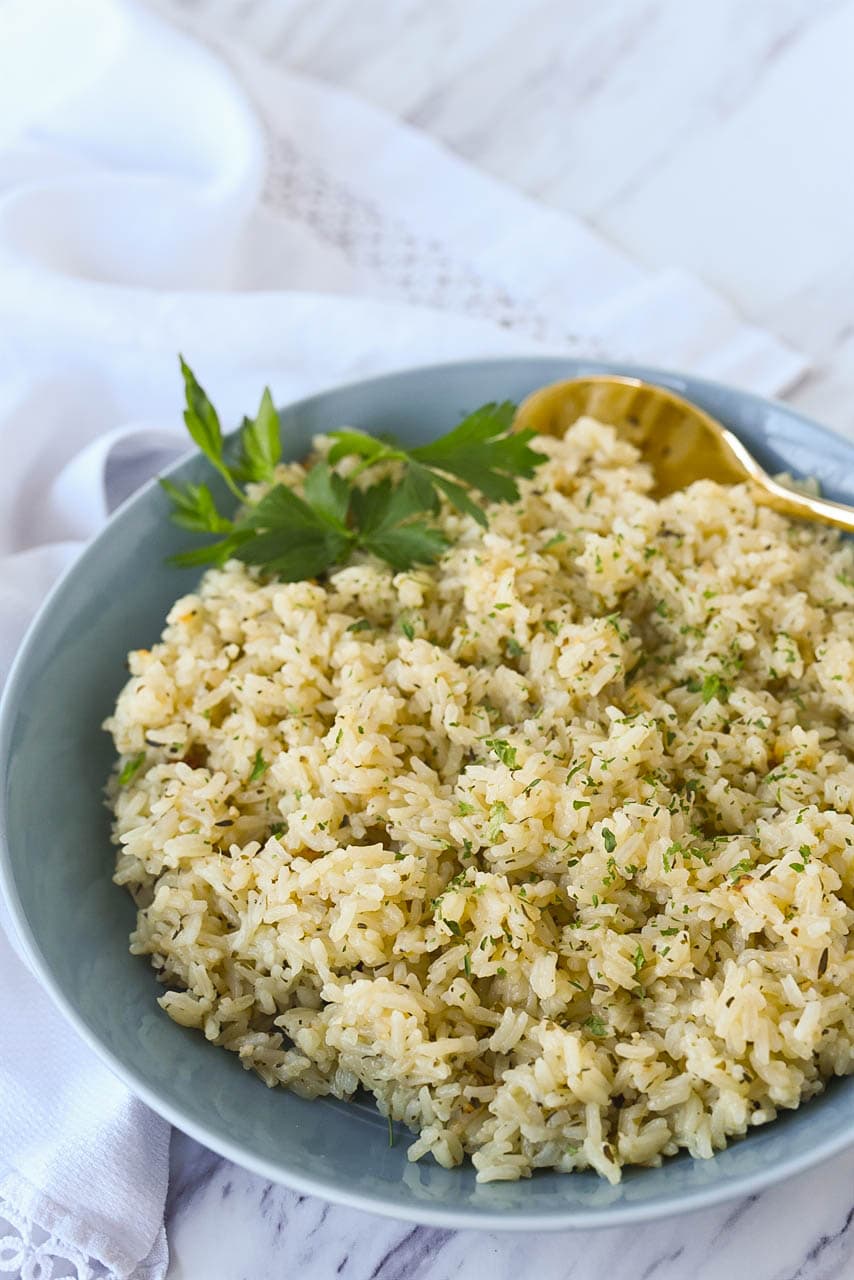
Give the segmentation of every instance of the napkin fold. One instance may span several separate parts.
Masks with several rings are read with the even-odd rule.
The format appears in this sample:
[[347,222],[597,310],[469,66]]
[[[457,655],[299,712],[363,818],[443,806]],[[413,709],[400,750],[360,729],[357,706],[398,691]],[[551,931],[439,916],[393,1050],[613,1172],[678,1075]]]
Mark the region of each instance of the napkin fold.
[[[120,500],[187,446],[180,425],[176,351],[184,352],[229,422],[237,420],[267,382],[279,403],[334,382],[420,362],[537,351],[612,357],[681,367],[773,394],[789,386],[805,368],[802,358],[766,333],[742,322],[722,299],[683,272],[646,272],[574,219],[545,208],[464,164],[433,141],[334,88],[276,70],[243,51],[226,50],[231,67],[203,45],[126,0],[5,0],[0,55],[0,631],[0,671],[5,671],[27,623],[46,590]],[[14,949],[11,931],[0,935],[0,1218],[0,1273],[49,1274],[59,1257],[79,1276],[158,1280],[168,1267],[163,1215],[168,1175],[168,1125],[131,1096],[63,1021]]]

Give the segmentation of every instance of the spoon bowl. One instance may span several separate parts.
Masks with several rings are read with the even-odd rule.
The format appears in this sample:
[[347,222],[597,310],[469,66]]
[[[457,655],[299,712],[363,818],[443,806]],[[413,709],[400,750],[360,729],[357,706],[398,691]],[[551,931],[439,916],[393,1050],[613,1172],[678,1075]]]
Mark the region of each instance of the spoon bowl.
[[705,478],[725,485],[749,483],[756,501],[790,517],[825,523],[854,533],[854,508],[788,488],[765,471],[739,439],[712,416],[669,389],[636,378],[613,375],[592,375],[554,383],[532,393],[521,403],[514,425],[548,435],[561,435],[580,418],[588,416],[615,427],[621,436],[636,446],[653,473],[652,497],[660,498]]

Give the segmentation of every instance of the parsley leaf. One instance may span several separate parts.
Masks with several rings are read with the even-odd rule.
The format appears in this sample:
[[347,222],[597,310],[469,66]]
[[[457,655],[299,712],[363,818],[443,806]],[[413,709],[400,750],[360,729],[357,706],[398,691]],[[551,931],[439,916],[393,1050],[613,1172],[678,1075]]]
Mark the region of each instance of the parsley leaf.
[[263,757],[261,749],[258,749],[254,758],[253,767],[249,779],[250,783],[256,781],[262,777],[269,767],[269,764]]
[[430,564],[435,562],[448,546],[447,540],[441,531],[428,525],[422,521],[413,521],[407,524],[375,533],[360,539],[360,545],[388,563],[396,570],[403,571],[418,563]]
[[173,502],[172,521],[182,527],[201,532],[228,532],[232,527],[232,522],[221,516],[217,510],[213,496],[208,486],[189,483],[182,489],[164,477],[158,482]]
[[406,473],[401,481],[396,483],[388,475],[366,489],[355,488],[351,491],[355,523],[363,536],[386,532],[415,516],[434,511],[439,506],[432,487],[420,471]]
[[439,489],[457,510],[472,517],[481,527],[488,528],[488,521],[485,513],[468,495],[465,489],[437,472],[432,472],[415,464],[410,464],[410,474],[417,476],[423,476],[427,483]]
[[409,451],[411,457],[431,468],[456,476],[494,501],[516,501],[519,493],[514,476],[529,477],[546,457],[529,448],[529,442],[536,434],[529,429],[513,433],[511,429],[516,407],[510,401],[499,404],[491,403],[483,406],[467,416],[455,429],[429,444]]
[[185,386],[186,404],[183,415],[185,424],[191,437],[222,477],[235,496],[242,500],[243,496],[235,482],[223,456],[224,441],[219,418],[213,405],[181,355],[180,364]]
[[489,819],[487,831],[489,840],[495,843],[502,831],[503,823],[506,818],[508,812],[506,804],[501,801],[497,801],[491,807],[489,811]]
[[384,560],[398,571],[406,570],[416,563],[434,563],[449,544],[441,530],[413,517],[433,508],[432,490],[417,473],[407,475],[396,485],[388,476],[366,489],[352,488],[351,493],[351,513],[356,532],[356,544]]
[[317,515],[325,520],[334,528],[346,531],[346,522],[350,501],[350,490],[345,480],[329,468],[328,464],[322,462],[314,465],[307,474],[304,484],[304,499]]
[[280,484],[275,486],[250,510],[241,523],[241,531],[254,530],[256,535],[245,540],[234,551],[234,556],[246,563],[261,566],[285,581],[296,581],[316,576],[346,558],[354,537],[343,525],[336,525],[325,510],[318,511],[290,489]]
[[223,438],[219,418],[211,402],[184,359],[180,356],[180,364],[185,383],[186,405],[183,416],[190,435],[209,459],[216,464],[221,460],[223,446]]
[[279,421],[269,388],[264,388],[258,412],[254,419],[245,418],[240,433],[241,452],[237,470],[240,478],[256,482],[273,481],[275,467],[281,458],[281,443]]
[[120,786],[126,786],[131,782],[145,762],[146,752],[142,751],[127,761],[122,768],[118,777],[118,782]]
[[702,681],[693,678],[687,682],[687,687],[690,692],[701,693],[703,703],[707,704],[714,699],[726,704],[730,695],[730,689],[719,673],[710,673],[704,677]]
[[609,829],[603,826],[602,831],[603,843],[606,850],[609,854],[614,852],[616,845],[616,839],[614,833]]
[[346,456],[357,456],[365,460],[373,461],[378,455],[387,453],[387,446],[382,440],[355,429],[341,429],[328,433],[335,442],[328,454],[328,462],[332,466]]
[[188,568],[211,563],[219,565],[234,557],[241,546],[253,536],[249,531],[240,532],[235,530],[225,538],[218,541],[177,553],[169,557],[170,562],[179,567]]
[[673,868],[676,855],[684,852],[683,847],[680,843],[675,842],[670,844],[662,856],[663,867],[665,872],[669,873]]
[[506,740],[490,738],[486,740],[486,746],[492,750],[502,764],[512,770],[518,767],[517,760],[517,749],[509,744]]

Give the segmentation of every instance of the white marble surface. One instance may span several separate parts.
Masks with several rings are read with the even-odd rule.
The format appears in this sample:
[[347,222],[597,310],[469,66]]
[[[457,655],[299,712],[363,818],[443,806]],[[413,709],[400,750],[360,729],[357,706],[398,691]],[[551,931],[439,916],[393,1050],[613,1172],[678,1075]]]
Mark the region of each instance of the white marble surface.
[[169,1224],[173,1280],[290,1280],[294,1276],[312,1280],[443,1280],[471,1275],[472,1269],[490,1280],[681,1280],[825,1280],[853,1275],[854,1152],[766,1193],[703,1213],[625,1229],[549,1234],[454,1232],[389,1221],[328,1204],[268,1184],[202,1150],[181,1135],[175,1135]]
[[149,0],[162,11],[263,51],[284,67],[301,70],[347,87],[439,138],[470,161],[558,207],[581,215],[644,264],[684,266],[717,287],[752,318],[811,354],[816,370],[791,398],[809,412],[854,435],[854,179],[848,159],[854,125],[854,80],[849,72],[854,39],[854,0],[528,0],[360,0],[357,17],[351,0]]
[[[854,0],[609,0],[361,0],[358,9],[348,0],[154,0],[159,9],[221,37],[244,40],[280,63],[346,86],[439,137],[473,162],[555,206],[580,214],[646,264],[686,266],[733,299],[745,313],[810,353],[815,368],[790,397],[807,411],[854,435],[854,173],[848,160],[854,113]],[[175,1134],[168,1218],[172,1280],[332,1280],[440,1280],[477,1271],[493,1280],[524,1276],[589,1280],[818,1280],[854,1276],[854,1151],[762,1195],[689,1217],[625,1229],[532,1237],[415,1228],[333,1206],[268,1184]]]
[[685,1280],[839,1280],[854,1274],[854,1150],[771,1190],[708,1211],[634,1227],[552,1234],[457,1232],[395,1222],[337,1206],[268,1183],[203,1149],[182,1134],[175,1133],[167,1225],[171,1255],[170,1280],[374,1280],[444,1280],[476,1274],[489,1280]]

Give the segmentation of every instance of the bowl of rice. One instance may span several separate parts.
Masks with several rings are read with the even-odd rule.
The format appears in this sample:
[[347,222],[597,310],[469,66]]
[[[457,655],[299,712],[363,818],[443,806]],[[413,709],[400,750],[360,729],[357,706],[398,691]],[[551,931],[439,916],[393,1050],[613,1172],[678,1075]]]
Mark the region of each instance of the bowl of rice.
[[[364,554],[318,578],[286,583],[235,560],[199,574],[166,563],[182,542],[156,484],[130,499],[54,590],[27,636],[6,689],[0,726],[4,797],[2,871],[7,900],[43,983],[83,1036],[136,1093],[185,1132],[264,1176],[360,1208],[441,1225],[539,1230],[638,1221],[744,1195],[810,1166],[854,1140],[854,545],[828,528],[792,522],[756,504],[747,488],[705,482],[656,500],[643,458],[609,423],[583,418],[559,438],[537,437],[545,462],[519,486],[519,500],[488,506],[488,527],[447,505],[436,516],[449,545],[436,563],[400,570]],[[415,369],[323,393],[279,412],[286,457],[276,477],[299,493],[308,456],[324,456],[328,432],[345,425],[424,444],[481,402],[523,398],[547,383],[588,372],[629,372],[677,390],[732,428],[770,471],[817,479],[831,498],[854,502],[854,447],[783,406],[695,378],[591,362],[522,358]],[[199,481],[204,463],[197,455],[174,469],[173,479]]]

